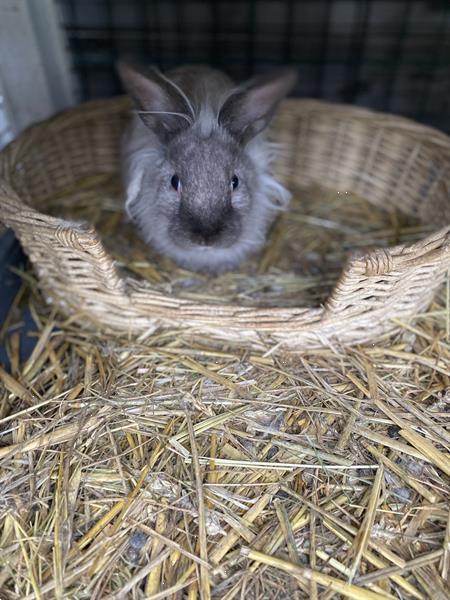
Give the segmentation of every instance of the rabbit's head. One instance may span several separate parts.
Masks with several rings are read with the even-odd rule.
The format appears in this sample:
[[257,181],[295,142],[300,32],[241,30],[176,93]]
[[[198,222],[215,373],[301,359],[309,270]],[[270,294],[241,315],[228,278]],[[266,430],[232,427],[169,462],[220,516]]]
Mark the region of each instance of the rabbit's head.
[[[141,181],[138,194],[129,203],[129,212],[145,239],[160,252],[173,258],[181,265],[193,269],[207,270],[215,272],[233,267],[245,256],[263,245],[268,226],[274,215],[273,198],[264,199],[264,179],[267,175],[267,149],[258,136],[267,126],[278,104],[295,82],[295,73],[288,69],[256,79],[227,93],[218,111],[214,111],[206,102],[198,108],[193,106],[181,89],[156,70],[146,76],[122,64],[119,71],[126,88],[134,100],[144,127],[140,133],[141,145],[139,160]],[[146,152],[149,162],[147,170],[141,170]]]

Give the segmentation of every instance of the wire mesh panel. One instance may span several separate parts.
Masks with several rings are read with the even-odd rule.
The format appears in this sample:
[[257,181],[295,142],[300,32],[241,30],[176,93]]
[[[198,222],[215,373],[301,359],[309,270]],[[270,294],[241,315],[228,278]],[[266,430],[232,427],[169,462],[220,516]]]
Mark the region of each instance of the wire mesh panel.
[[405,115],[446,130],[450,130],[450,2],[443,0],[225,0],[211,2],[183,0],[59,0],[63,24],[69,38],[82,98],[104,97],[120,92],[120,85],[114,70],[114,62],[119,56],[138,62],[154,63],[165,69],[183,63],[206,63],[218,66],[239,79],[276,64],[286,63],[296,65],[301,75],[297,95],[357,104]]

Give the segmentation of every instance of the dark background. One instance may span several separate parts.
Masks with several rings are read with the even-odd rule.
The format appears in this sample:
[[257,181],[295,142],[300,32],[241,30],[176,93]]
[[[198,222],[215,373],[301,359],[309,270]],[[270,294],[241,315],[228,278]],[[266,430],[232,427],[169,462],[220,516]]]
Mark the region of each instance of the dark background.
[[182,63],[208,63],[220,67],[236,78],[241,79],[275,64],[288,63],[298,67],[300,80],[296,95],[356,104],[407,116],[450,132],[450,0],[230,0],[226,1],[154,0],[58,0],[64,27],[67,33],[81,100],[109,96],[121,92],[113,65],[118,56],[140,62],[158,64],[163,70]]

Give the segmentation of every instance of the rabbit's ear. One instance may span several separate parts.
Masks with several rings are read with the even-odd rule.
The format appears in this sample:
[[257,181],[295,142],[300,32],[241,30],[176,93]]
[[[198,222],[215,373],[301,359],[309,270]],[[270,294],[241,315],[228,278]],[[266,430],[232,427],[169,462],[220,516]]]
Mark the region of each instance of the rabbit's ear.
[[186,102],[175,86],[157,70],[153,68],[145,75],[123,62],[119,62],[117,68],[120,78],[125,89],[133,100],[140,116],[144,123],[158,135],[164,135],[175,133],[191,124],[190,118],[186,113]]
[[265,75],[260,76],[237,88],[225,101],[219,113],[219,123],[224,127],[234,136],[246,142],[267,127],[279,103],[292,89],[295,85],[297,80],[297,74],[295,70],[290,68],[282,68]]

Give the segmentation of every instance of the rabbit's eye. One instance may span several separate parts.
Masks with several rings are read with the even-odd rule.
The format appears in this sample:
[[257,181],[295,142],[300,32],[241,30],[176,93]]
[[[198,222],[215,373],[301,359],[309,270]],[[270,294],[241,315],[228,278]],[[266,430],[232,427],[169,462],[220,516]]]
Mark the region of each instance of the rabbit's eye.
[[238,186],[239,182],[239,181],[238,177],[235,175],[234,174],[231,180],[231,186],[234,191]]
[[171,184],[174,189],[178,192],[181,192],[181,182],[178,176],[179,175],[174,174],[171,179]]

